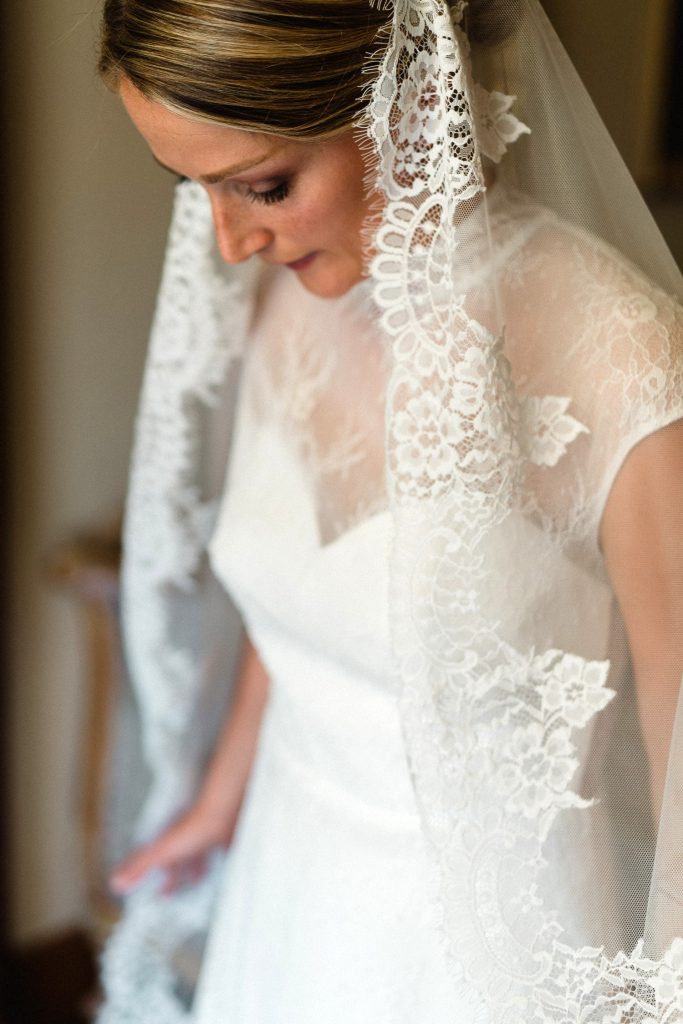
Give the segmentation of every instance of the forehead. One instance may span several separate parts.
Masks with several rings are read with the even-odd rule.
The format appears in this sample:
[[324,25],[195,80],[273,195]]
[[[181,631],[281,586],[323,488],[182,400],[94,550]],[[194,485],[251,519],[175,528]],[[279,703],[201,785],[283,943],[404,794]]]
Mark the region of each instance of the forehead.
[[162,163],[192,178],[198,178],[229,167],[260,163],[276,152],[295,145],[291,141],[233,128],[225,125],[198,120],[169,109],[159,102],[148,99],[124,77],[119,88],[119,94],[126,110],[138,130],[147,142],[154,156]]

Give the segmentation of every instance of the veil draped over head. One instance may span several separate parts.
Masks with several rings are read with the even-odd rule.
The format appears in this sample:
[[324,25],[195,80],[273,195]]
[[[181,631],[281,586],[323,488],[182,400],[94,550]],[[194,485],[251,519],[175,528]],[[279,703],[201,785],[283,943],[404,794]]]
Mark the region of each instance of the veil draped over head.
[[[372,186],[381,198],[368,247],[367,315],[382,356],[368,368],[354,344],[324,353],[273,353],[273,396],[299,426],[316,495],[322,536],[330,541],[375,514],[391,515],[390,624],[406,756],[434,866],[434,890],[452,970],[467,983],[481,1020],[491,1024],[668,1022],[683,1020],[683,797],[680,723],[660,740],[673,751],[661,810],[654,805],[625,628],[604,565],[598,533],[608,494],[627,453],[644,437],[683,416],[683,326],[681,277],[651,217],[537,0],[489,0],[494,31],[468,30],[478,1],[395,0],[357,131],[367,147]],[[150,783],[136,838],[150,838],[192,800],[222,715],[239,624],[205,562],[229,449],[231,396],[238,388],[243,342],[254,312],[261,271],[252,263],[228,269],[217,256],[207,200],[197,184],[179,185],[143,393],[127,517],[124,609],[129,667],[139,702]],[[191,989],[221,870],[218,858],[206,879],[171,896],[157,895],[153,878],[133,893],[104,958],[106,1001],[101,1024],[191,1021]]]

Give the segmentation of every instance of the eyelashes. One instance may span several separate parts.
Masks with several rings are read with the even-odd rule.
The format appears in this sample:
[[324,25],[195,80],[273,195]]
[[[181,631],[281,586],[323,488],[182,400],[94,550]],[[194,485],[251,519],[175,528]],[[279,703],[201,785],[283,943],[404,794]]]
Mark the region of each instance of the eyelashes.
[[273,188],[267,191],[261,192],[257,192],[250,189],[247,194],[250,201],[262,203],[268,205],[284,201],[288,196],[290,192],[290,182],[285,179]]
[[[260,192],[247,188],[246,195],[251,202],[256,202],[266,205],[270,205],[284,201],[289,196],[291,189],[291,185],[289,179],[285,179],[269,190]],[[191,180],[187,177],[182,175],[176,175],[176,184],[180,185]]]

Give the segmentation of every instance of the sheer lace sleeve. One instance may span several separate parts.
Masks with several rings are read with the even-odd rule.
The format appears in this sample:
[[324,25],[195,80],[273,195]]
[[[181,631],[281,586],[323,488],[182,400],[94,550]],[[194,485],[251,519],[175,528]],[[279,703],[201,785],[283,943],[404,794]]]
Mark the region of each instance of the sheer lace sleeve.
[[[581,424],[582,435],[553,466],[550,458],[529,470],[541,519],[549,515],[560,532],[570,531],[595,554],[602,513],[614,480],[629,452],[642,438],[683,417],[683,311],[677,303],[606,244],[549,216],[506,269],[503,286],[505,306],[508,312],[507,339],[508,352],[519,389],[533,401],[533,395],[556,395],[564,410]],[[553,437],[550,429],[546,441],[551,452]]]

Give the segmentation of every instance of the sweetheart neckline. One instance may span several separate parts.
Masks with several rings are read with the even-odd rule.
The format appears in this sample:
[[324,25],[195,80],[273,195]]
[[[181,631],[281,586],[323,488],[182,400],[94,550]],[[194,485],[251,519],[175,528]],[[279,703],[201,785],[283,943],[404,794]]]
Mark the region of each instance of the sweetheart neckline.
[[263,437],[268,437],[270,444],[274,442],[281,456],[286,460],[292,471],[292,489],[299,496],[302,506],[306,507],[306,517],[309,522],[314,547],[318,553],[325,553],[341,545],[350,537],[377,523],[387,519],[391,520],[391,509],[387,506],[359,520],[327,542],[323,541],[315,497],[307,479],[301,461],[292,450],[290,445],[286,444],[277,428],[277,423],[270,421],[259,424],[259,430]]

